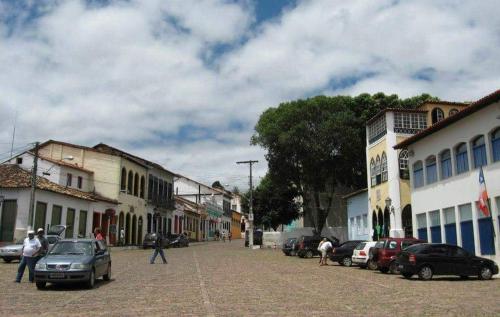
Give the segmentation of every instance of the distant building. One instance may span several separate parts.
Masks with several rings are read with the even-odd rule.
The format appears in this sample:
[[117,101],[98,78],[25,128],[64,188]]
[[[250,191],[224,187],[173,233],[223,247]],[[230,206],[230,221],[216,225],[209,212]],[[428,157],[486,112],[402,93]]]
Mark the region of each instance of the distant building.
[[[458,245],[478,255],[493,257],[498,261],[500,252],[499,238],[500,178],[500,89],[493,93],[473,103],[468,107],[401,142],[394,148],[400,151],[407,151],[409,155],[409,171],[411,178],[412,224],[416,227],[418,237],[433,242],[444,242]],[[488,217],[478,208],[480,167],[482,167],[489,196],[492,217]]]
[[347,205],[348,231],[348,236],[349,240],[371,240],[371,235],[370,233],[371,229],[368,225],[368,208],[367,210],[368,194],[367,189],[363,189],[354,192],[343,197],[346,201]]
[[366,151],[368,191],[368,225],[372,234],[372,239],[376,240],[383,237],[392,237],[415,236],[412,225],[412,209],[410,193],[410,184],[408,166],[408,153],[405,149],[397,150],[393,148],[396,144],[433,125],[465,108],[468,104],[448,102],[432,102],[424,103],[416,109],[400,109],[388,108],[380,112],[368,121],[366,127]]

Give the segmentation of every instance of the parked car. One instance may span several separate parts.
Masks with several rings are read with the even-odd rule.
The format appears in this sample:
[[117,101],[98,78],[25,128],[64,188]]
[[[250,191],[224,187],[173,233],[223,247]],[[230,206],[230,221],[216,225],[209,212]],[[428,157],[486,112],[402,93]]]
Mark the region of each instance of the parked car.
[[110,280],[111,276],[111,259],[109,251],[105,243],[94,239],[63,239],[58,241],[47,255],[38,261],[35,267],[35,278],[36,286],[39,290],[45,288],[47,282],[56,284],[63,283],[67,283],[84,282],[88,288],[93,288],[95,284],[95,280],[102,276],[104,280]]
[[332,262],[338,262],[340,265],[350,267],[352,264],[352,257],[354,249],[364,240],[350,240],[343,243],[338,246],[333,248],[332,252],[330,253],[329,258]]
[[466,279],[469,276],[478,276],[479,279],[486,280],[491,279],[493,275],[498,274],[499,270],[498,266],[494,261],[476,256],[457,246],[445,244],[429,244],[425,243],[409,247],[400,253],[398,257],[399,268],[402,275],[406,278],[410,278],[416,273],[421,280],[429,280],[435,275],[456,275]]
[[[143,249],[152,248],[154,248],[155,242],[157,238],[158,234],[162,233],[156,233],[152,232],[153,233],[148,233],[144,236],[143,243],[142,245]],[[170,239],[167,238],[167,236],[162,234],[162,243],[162,248],[168,248],[170,245]]]
[[[320,251],[317,250],[319,244],[323,237],[319,236],[304,236],[306,235],[300,237],[298,241],[299,245],[297,255],[302,258],[311,258],[316,255],[321,255]],[[332,244],[333,247],[339,246],[339,240],[335,237],[330,237],[332,238],[327,238]]]
[[380,240],[372,250],[373,258],[377,263],[378,270],[384,273],[389,272],[393,274],[399,274],[399,270],[398,265],[396,262],[396,258],[397,254],[408,247],[412,245],[421,243],[425,243],[426,241],[413,238],[386,238],[381,240]]
[[372,270],[378,269],[377,268],[376,260],[375,262],[370,256],[370,249],[376,246],[377,241],[370,241],[366,242],[362,242],[356,246],[356,247],[353,251],[352,259],[352,263],[357,265],[361,268],[368,268]]
[[[256,229],[254,230],[253,239],[253,245],[262,245],[263,235],[263,231],[260,229]],[[248,247],[249,245],[249,234],[248,229],[245,233],[245,247]]]
[[188,247],[189,245],[189,241],[187,237],[183,234],[173,234],[169,236],[170,243],[169,246],[172,247],[176,248],[183,247]]
[[298,239],[296,238],[288,238],[284,243],[282,249],[283,253],[288,256],[293,256],[297,255],[298,247]]
[[13,244],[0,247],[0,257],[7,263],[9,263],[14,260],[20,260],[22,253],[23,244],[21,243],[17,243],[19,244]]

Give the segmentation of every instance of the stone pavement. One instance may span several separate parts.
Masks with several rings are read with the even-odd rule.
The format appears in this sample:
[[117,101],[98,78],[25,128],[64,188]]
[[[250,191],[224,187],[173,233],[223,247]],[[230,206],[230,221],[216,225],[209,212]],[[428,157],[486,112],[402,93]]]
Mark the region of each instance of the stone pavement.
[[13,283],[18,263],[0,263],[0,316],[38,315],[45,316],[287,316],[406,316],[423,315],[500,316],[500,280],[479,281],[474,278],[466,281],[455,278],[436,278],[432,281],[406,280],[400,277],[361,269],[355,267],[347,268],[335,264],[327,267],[318,267],[317,258],[311,260],[284,256],[281,251],[272,249],[250,250],[243,248],[243,240],[236,240],[231,243],[213,242],[195,244],[187,248],[166,250],[168,264],[164,266],[159,258],[154,266],[147,263],[152,250],[123,250],[117,249],[112,251],[113,269],[112,280],[108,282],[99,281],[95,289],[87,290],[77,286],[48,286],[47,290],[38,291],[34,285],[27,282],[27,271],[22,284]]

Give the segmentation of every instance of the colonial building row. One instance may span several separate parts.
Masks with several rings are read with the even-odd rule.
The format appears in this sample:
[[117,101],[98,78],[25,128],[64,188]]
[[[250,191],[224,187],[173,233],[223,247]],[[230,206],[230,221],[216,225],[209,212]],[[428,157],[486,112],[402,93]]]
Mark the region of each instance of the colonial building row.
[[8,242],[17,241],[24,238],[29,227],[46,228],[58,224],[66,225],[66,237],[70,238],[91,236],[96,228],[100,228],[109,243],[114,244],[121,242],[128,245],[141,244],[145,234],[151,232],[161,232],[165,234],[187,233],[191,240],[204,240],[213,238],[213,232],[217,229],[232,230],[231,192],[203,185],[205,192],[224,197],[222,204],[207,199],[194,201],[174,195],[174,182],[178,181],[182,184],[184,177],[170,171],[155,163],[102,143],[92,147],[82,146],[58,141],[50,140],[38,146],[37,188],[35,192],[35,211],[32,219],[28,219],[31,187],[31,173],[34,163],[34,151],[27,151],[3,163],[0,168],[0,242]]

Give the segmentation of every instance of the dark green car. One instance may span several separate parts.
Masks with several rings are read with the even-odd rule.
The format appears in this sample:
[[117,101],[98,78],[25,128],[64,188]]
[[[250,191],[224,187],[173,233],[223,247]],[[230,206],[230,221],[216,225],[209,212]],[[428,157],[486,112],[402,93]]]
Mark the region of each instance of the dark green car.
[[95,280],[102,276],[104,280],[110,280],[111,276],[111,259],[109,251],[105,243],[94,239],[65,239],[57,242],[46,256],[38,261],[35,268],[35,281],[38,289],[43,289],[47,283],[59,284],[66,283],[79,283],[83,282],[89,288],[93,288],[95,284]]

